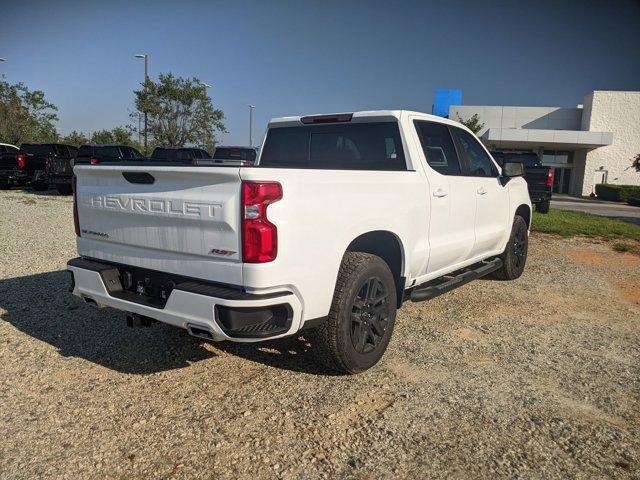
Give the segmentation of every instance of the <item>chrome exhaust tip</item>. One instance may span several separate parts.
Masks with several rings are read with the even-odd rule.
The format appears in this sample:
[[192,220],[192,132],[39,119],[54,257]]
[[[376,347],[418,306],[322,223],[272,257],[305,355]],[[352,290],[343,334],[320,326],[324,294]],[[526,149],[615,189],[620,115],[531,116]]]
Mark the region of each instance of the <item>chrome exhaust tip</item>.
[[186,328],[189,334],[195,337],[201,338],[212,341],[214,340],[213,332],[211,332],[208,328],[201,326],[191,324],[187,324]]

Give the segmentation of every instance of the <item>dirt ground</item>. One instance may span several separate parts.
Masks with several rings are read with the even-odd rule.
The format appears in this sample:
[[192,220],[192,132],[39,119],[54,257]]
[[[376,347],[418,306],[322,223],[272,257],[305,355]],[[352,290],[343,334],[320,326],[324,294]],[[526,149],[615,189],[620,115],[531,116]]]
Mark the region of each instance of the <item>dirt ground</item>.
[[332,376],[317,366],[303,339],[248,345],[206,343],[164,324],[145,329],[127,329],[122,312],[85,305],[68,294],[64,266],[75,252],[70,198],[15,191],[0,192],[0,478],[253,478],[557,478],[639,478],[640,467],[640,256],[612,251],[611,243],[531,235],[529,261],[524,276],[515,282],[480,280],[429,302],[405,305],[399,313],[393,339],[383,361],[371,371],[355,376]]

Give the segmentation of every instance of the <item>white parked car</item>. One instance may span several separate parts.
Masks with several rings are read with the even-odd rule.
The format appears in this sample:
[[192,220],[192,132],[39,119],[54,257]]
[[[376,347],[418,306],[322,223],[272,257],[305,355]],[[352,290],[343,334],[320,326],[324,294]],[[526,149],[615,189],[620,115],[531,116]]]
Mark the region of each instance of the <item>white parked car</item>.
[[186,329],[193,335],[209,339],[251,342],[293,335],[303,330],[324,361],[338,371],[353,373],[368,369],[381,358],[390,340],[398,308],[405,300],[424,301],[489,273],[506,280],[520,277],[526,262],[531,206],[520,163],[505,163],[501,169],[473,133],[459,123],[426,114],[407,111],[370,111],[355,113],[282,118],[271,120],[255,167],[159,166],[140,164],[76,166],[75,217],[79,258],[69,261],[73,294],[91,303],[124,310],[131,324],[145,324],[153,319]]

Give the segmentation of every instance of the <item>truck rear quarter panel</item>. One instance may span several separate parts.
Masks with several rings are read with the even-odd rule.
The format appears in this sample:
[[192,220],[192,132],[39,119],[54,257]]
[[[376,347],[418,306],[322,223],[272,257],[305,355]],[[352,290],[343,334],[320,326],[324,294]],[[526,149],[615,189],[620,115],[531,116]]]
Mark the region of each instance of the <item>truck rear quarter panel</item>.
[[[401,240],[403,255],[402,276],[416,275],[409,266],[423,263],[418,257],[425,256],[428,250],[426,231],[428,215],[428,201],[424,178],[416,171],[385,171],[309,170],[265,168],[250,168],[239,171],[243,180],[280,182],[283,188],[283,198],[268,207],[268,219],[278,227],[278,253],[275,261],[264,264],[243,264],[243,281],[248,290],[280,286],[292,289],[303,299],[304,320],[326,316],[330,307],[340,263],[349,244],[361,234],[378,230],[389,231]],[[407,258],[413,259],[409,264]]]

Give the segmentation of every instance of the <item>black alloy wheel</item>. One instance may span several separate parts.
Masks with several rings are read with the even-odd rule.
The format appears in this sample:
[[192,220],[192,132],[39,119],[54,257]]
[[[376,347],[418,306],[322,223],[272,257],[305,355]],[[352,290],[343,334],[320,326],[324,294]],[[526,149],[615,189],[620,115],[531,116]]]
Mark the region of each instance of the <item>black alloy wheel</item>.
[[379,277],[372,277],[365,281],[353,299],[351,313],[351,341],[355,350],[361,354],[368,354],[377,348],[386,331],[389,321],[389,294]]
[[513,259],[516,270],[522,270],[524,267],[526,261],[528,244],[527,239],[527,230],[523,226],[519,226],[514,233],[513,250],[514,254]]

